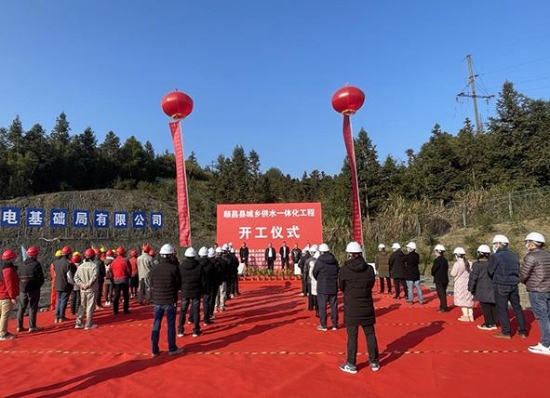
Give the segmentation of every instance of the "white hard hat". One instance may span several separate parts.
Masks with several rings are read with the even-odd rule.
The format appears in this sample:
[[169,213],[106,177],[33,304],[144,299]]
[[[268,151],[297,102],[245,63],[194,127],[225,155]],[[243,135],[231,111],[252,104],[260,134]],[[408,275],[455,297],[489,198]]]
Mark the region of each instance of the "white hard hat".
[[204,257],[207,256],[208,252],[208,249],[204,246],[200,248],[198,254],[200,257]]
[[192,258],[196,257],[197,254],[195,249],[192,247],[190,247],[186,249],[184,255],[186,257]]
[[329,252],[330,250],[327,244],[323,243],[319,245],[319,252]]
[[216,246],[215,253],[221,253],[223,252],[222,248],[218,246],[217,248]]
[[215,255],[215,249],[212,247],[210,247],[207,252],[207,254],[209,258],[213,258]]
[[407,243],[406,247],[410,249],[415,250],[417,249],[416,243],[414,242],[411,242]]
[[492,241],[493,244],[496,243],[510,244],[508,238],[504,235],[498,234],[496,235],[495,235]]
[[309,249],[310,253],[314,253],[318,251],[318,246],[314,244],[312,245],[311,245]]
[[175,253],[173,246],[169,244],[164,244],[161,248],[159,252],[160,255],[170,255]]
[[222,246],[222,250],[225,251],[229,250],[228,249],[228,246],[225,242]]
[[378,250],[381,250],[385,248],[385,245],[381,243],[381,244],[378,245]]
[[545,243],[545,239],[543,235],[539,233],[535,232],[530,232],[525,239],[525,241],[532,241],[540,243]]
[[491,253],[491,250],[488,245],[482,244],[477,248],[477,252],[479,253],[483,253],[487,254]]
[[357,242],[353,241],[349,243],[348,243],[346,247],[346,252],[349,253],[361,253],[362,251],[361,245]]
[[466,253],[465,249],[461,247],[456,247],[453,252],[453,254],[461,255],[465,255]]
[[440,252],[444,252],[446,250],[444,246],[440,244],[437,244],[434,248],[434,250]]
[[396,242],[392,244],[392,249],[396,249],[395,250],[402,248],[401,247],[399,243]]

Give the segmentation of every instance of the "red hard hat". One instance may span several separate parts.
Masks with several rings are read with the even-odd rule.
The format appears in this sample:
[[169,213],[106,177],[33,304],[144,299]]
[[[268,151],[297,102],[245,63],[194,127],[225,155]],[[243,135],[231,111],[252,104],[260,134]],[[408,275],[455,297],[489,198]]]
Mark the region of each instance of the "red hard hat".
[[107,250],[106,255],[106,257],[113,257],[113,253],[112,250]]
[[4,260],[8,261],[13,260],[16,258],[17,258],[17,254],[12,250],[10,249],[5,250],[2,255],[2,260]]
[[80,263],[82,261],[81,256],[77,254],[77,255],[72,256],[71,261],[73,264]]
[[30,257],[37,257],[39,253],[39,248],[35,246],[32,246],[27,249],[26,254]]
[[70,247],[71,246],[64,246],[61,250],[62,254],[65,255],[71,254],[72,250]]
[[96,253],[93,249],[89,248],[87,249],[86,249],[84,254],[85,258],[90,258],[94,257]]
[[124,247],[123,246],[119,246],[116,250],[116,253],[119,255],[124,255],[126,251]]
[[151,256],[155,256],[156,254],[155,250],[154,249],[150,249],[149,253],[147,253]]
[[94,253],[97,255],[99,255],[101,253],[101,249],[98,247],[94,249]]
[[145,243],[147,244],[143,244],[142,249],[143,252],[148,253],[149,253],[150,249],[151,251],[151,246],[150,248],[149,244]]

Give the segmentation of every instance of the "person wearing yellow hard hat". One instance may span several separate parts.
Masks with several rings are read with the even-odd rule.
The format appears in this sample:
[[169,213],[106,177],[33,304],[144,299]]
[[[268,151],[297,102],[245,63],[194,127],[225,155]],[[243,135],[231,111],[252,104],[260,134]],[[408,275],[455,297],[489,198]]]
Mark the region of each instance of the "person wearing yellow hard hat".
[[[56,302],[56,298],[57,296],[55,288],[54,290],[55,270],[54,263],[53,260],[50,266],[50,271],[51,287],[50,304],[49,311],[51,311],[55,310]],[[63,256],[62,251],[63,250],[59,249],[55,252],[54,258],[57,259]]]

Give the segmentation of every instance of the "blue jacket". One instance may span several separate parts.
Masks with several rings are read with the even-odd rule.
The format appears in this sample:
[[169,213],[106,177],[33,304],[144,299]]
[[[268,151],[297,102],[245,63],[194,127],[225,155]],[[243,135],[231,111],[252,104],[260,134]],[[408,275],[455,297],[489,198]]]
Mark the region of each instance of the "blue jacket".
[[494,284],[511,286],[518,285],[520,281],[519,274],[520,265],[519,258],[516,254],[509,251],[507,247],[501,247],[494,254],[489,257],[489,262],[487,272],[492,279]]

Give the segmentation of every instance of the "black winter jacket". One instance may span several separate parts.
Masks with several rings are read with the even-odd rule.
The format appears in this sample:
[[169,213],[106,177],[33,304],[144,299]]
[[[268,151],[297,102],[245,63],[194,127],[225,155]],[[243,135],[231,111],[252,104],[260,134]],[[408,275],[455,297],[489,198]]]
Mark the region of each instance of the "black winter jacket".
[[338,294],[338,280],[339,266],[338,262],[332,253],[323,253],[317,260],[313,269],[313,275],[317,282],[317,294]]
[[176,303],[178,298],[178,291],[181,285],[181,279],[179,273],[178,262],[174,259],[161,258],[159,264],[152,268],[149,276],[150,278],[150,286],[153,305],[172,305]]
[[20,287],[20,292],[28,292],[40,290],[41,287],[44,283],[44,275],[43,270],[41,265],[36,258],[30,257],[25,260],[23,265],[18,267],[17,272],[19,277]]
[[473,263],[469,277],[468,290],[474,295],[474,299],[483,303],[495,303],[493,283],[488,274],[488,259],[480,259]]
[[392,278],[403,279],[405,276],[403,262],[405,254],[400,250],[396,250],[396,251],[392,253],[389,259],[389,265]]
[[181,280],[181,286],[182,298],[186,298],[191,299],[196,298],[200,298],[203,292],[203,274],[202,269],[198,260],[194,258],[186,258],[179,264],[179,269]]
[[500,247],[495,253],[490,256],[489,260],[488,271],[489,275],[492,279],[494,284],[511,286],[518,285],[520,281],[519,274],[519,258],[516,254],[509,251],[507,247]]
[[420,255],[415,251],[406,254],[403,259],[404,271],[404,279],[411,281],[416,281],[420,280],[420,273],[419,269]]
[[434,259],[432,268],[431,273],[432,274],[434,283],[449,284],[449,275],[448,277],[449,269],[449,265],[447,259],[443,256],[439,256]]
[[68,283],[67,276],[67,272],[70,270],[73,276],[73,278],[76,271],[76,266],[70,263],[67,257],[64,256],[57,259],[52,263],[54,264],[55,276],[54,287],[56,291],[63,292],[69,292],[73,291],[73,285]]
[[209,292],[217,286],[216,281],[216,276],[214,272],[214,266],[210,258],[205,257],[201,257],[197,260],[201,266],[203,277],[203,287],[202,289],[204,294]]
[[367,264],[362,257],[348,259],[340,270],[339,279],[340,289],[344,294],[344,321],[347,326],[363,326],[374,325],[376,321],[372,295],[372,291],[375,281],[375,273],[373,268]]

